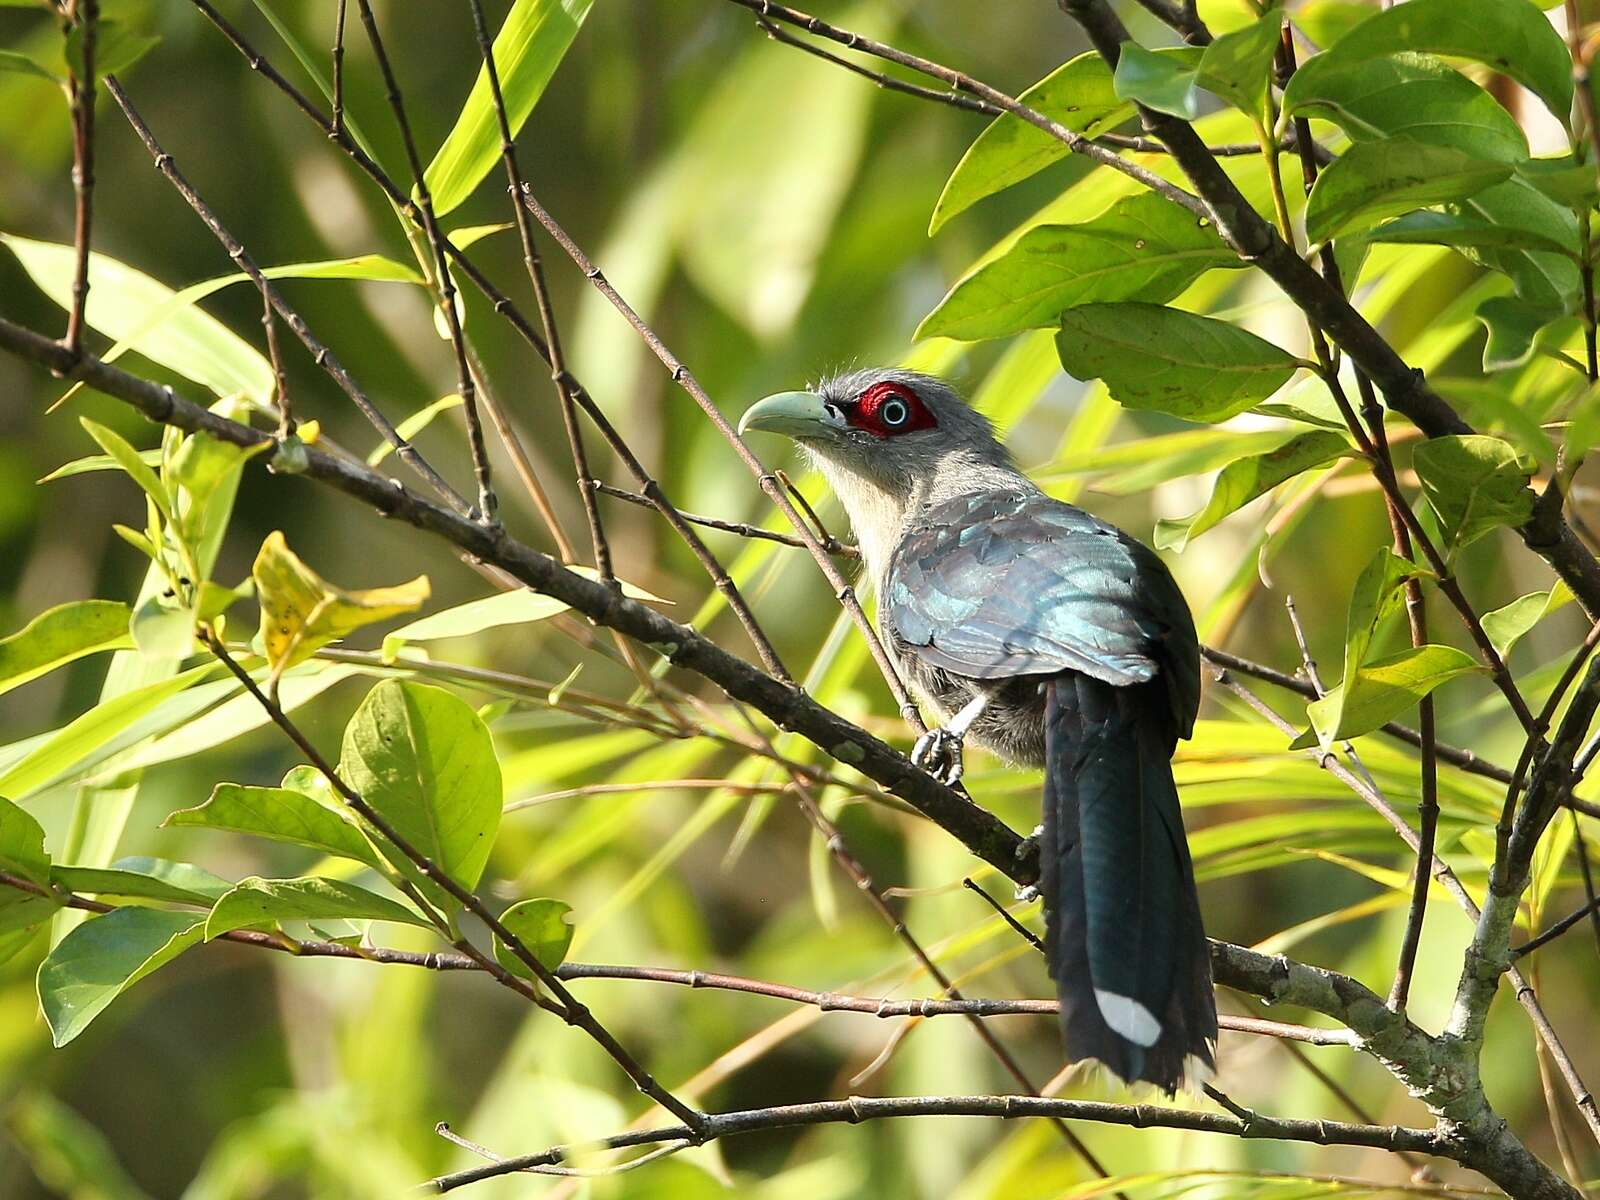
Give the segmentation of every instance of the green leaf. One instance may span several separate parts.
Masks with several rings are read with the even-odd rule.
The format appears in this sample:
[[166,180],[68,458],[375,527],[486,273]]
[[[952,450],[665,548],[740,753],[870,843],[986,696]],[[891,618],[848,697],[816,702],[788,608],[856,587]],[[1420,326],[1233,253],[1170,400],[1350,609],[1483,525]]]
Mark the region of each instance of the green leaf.
[[158,595],[147,598],[135,611],[130,624],[130,632],[134,643],[141,653],[150,658],[183,659],[194,652],[196,613]]
[[500,222],[460,227],[449,231],[446,235],[450,242],[459,249],[464,250],[486,237],[515,227],[514,222]]
[[1077,379],[1103,378],[1113,398],[1127,408],[1158,410],[1196,422],[1217,422],[1232,417],[1271,395],[1292,376],[1301,363],[1294,356],[1227,322],[1146,303],[1110,303],[1079,306],[1063,312],[1057,342],[1063,367]]
[[1600,180],[1592,163],[1576,162],[1569,154],[1556,157],[1531,159],[1518,164],[1518,175],[1542,194],[1566,208],[1590,208],[1600,202]]
[[1483,614],[1481,624],[1491,643],[1504,660],[1518,641],[1546,616],[1568,603],[1574,596],[1565,582],[1559,581],[1547,591],[1530,592],[1504,606]]
[[1447,534],[1446,553],[1453,553],[1498,526],[1522,524],[1531,517],[1535,496],[1528,485],[1535,467],[1532,460],[1501,439],[1482,435],[1460,435],[1434,438],[1418,443],[1413,453],[1413,465],[1427,499]]
[[1580,284],[1577,264],[1571,258],[1578,245],[1577,222],[1572,212],[1551,200],[1519,177],[1477,193],[1455,207],[1498,226],[1520,230],[1566,246],[1566,255],[1529,250],[1460,247],[1466,257],[1510,277],[1520,297],[1553,312],[1567,311],[1573,304]]
[[1400,139],[1354,143],[1319,176],[1307,201],[1305,217],[1307,236],[1312,242],[1325,242],[1344,231],[1368,227],[1383,219],[1432,204],[1462,199],[1511,177],[1511,165],[1478,160],[1457,150]]
[[1116,95],[1125,100],[1138,102],[1151,109],[1190,120],[1200,116],[1197,74],[1203,51],[1193,48],[1181,48],[1160,53],[1146,49],[1135,42],[1122,43],[1113,81]]
[[131,614],[127,604],[105,600],[85,600],[60,605],[41,613],[16,633],[0,640],[0,695],[88,654],[132,646],[128,631]]
[[406,643],[471,635],[489,628],[538,621],[567,610],[568,606],[555,598],[526,589],[517,589],[474,600],[428,616],[393,631],[384,637],[382,651],[384,662],[393,662]]
[[80,924],[53,949],[39,969],[37,984],[41,1007],[52,1034],[53,1044],[58,1048],[72,1041],[119,995],[202,939],[205,914],[140,907],[123,907]]
[[1437,58],[1425,54],[1405,53],[1363,60],[1349,60],[1333,52],[1312,57],[1296,71],[1284,93],[1284,110],[1293,116],[1325,119],[1339,126],[1356,143],[1398,136],[1459,151],[1481,160],[1520,163],[1529,156],[1527,138],[1513,116],[1488,92]]
[[33,75],[64,86],[67,81],[63,76],[30,55],[12,50],[0,50],[0,72],[12,72]]
[[[521,130],[591,9],[593,0],[515,0],[493,44],[493,56],[513,138]],[[473,88],[449,135],[428,167],[423,178],[432,196],[436,216],[443,216],[464,201],[487,173],[499,164],[501,137],[486,68],[480,66]]]
[[80,424],[103,449],[155,503],[164,518],[170,522],[173,514],[172,498],[167,488],[129,443],[113,430],[84,417],[80,419]]
[[[211,316],[193,307],[181,307],[154,328],[146,328],[151,315],[173,301],[173,291],[141,272],[103,254],[91,253],[86,318],[90,327],[115,340],[130,339],[133,350],[222,396],[240,393],[264,404],[274,390],[274,374],[266,358]],[[28,274],[53,302],[66,309],[71,307],[76,255],[73,246],[41,242],[0,232],[0,239],[17,257]]]
[[1537,250],[1576,258],[1576,250],[1544,231],[1497,224],[1472,211],[1444,212],[1425,210],[1408,214],[1360,235],[1365,241],[1400,244],[1434,244],[1476,249],[1506,249]]
[[1274,450],[1295,436],[1290,429],[1237,430],[1229,427],[1187,429],[1174,433],[1132,438],[1117,444],[1067,456],[1029,472],[1041,485],[1050,485],[1061,478],[1093,473],[1092,490],[1113,495],[1139,494],[1169,480],[1219,470],[1237,459]]
[[1000,257],[984,263],[956,283],[915,332],[918,339],[936,336],[970,340],[1004,337],[1025,329],[1052,326],[1063,310],[1087,303],[1138,299],[1158,304],[1174,297],[1207,270],[1243,265],[1211,228],[1171,201],[1150,192],[1122,200],[1102,215],[1080,225],[1041,225],[1028,231]]
[[[44,848],[44,830],[31,815],[0,795],[0,871],[48,889],[50,881],[50,862]],[[19,949],[27,939],[17,935],[49,919],[59,906],[56,899],[0,883],[0,962],[9,957],[3,946]]]
[[1541,342],[1540,333],[1563,316],[1561,312],[1516,296],[1496,296],[1485,300],[1474,313],[1475,317],[1484,324],[1487,334],[1483,355],[1483,365],[1486,372],[1521,366],[1530,359]]
[[1355,673],[1353,686],[1342,684],[1307,706],[1308,716],[1323,745],[1368,733],[1400,715],[1439,686],[1461,676],[1480,673],[1487,670],[1463,650],[1443,645],[1424,645],[1364,665]]
[[305,847],[327,854],[351,859],[381,870],[384,862],[362,831],[339,812],[300,791],[289,788],[265,788],[221,782],[203,805],[176,811],[166,818],[163,825],[200,827],[244,833]]
[[[123,470],[122,464],[108,454],[88,456],[65,463],[40,479],[40,483],[51,482],[87,473],[112,470]],[[138,457],[145,465],[155,468],[162,464],[163,454],[160,448],[138,452]]]
[[1374,8],[1363,0],[1310,0],[1297,6],[1292,15],[1293,21],[1316,47],[1326,51],[1352,29],[1373,15]]
[[[1002,113],[972,143],[948,179],[931,215],[929,233],[930,237],[949,220],[978,201],[1027,178],[1071,153],[1064,143],[1011,113]],[[1097,53],[1090,51],[1073,58],[1021,94],[1018,100],[1076,133],[1091,137],[1113,128],[1133,112],[1131,102],[1121,99],[1113,88],[1111,72]]]
[[204,928],[207,942],[235,929],[269,927],[286,920],[316,921],[333,919],[381,920],[431,929],[430,924],[415,911],[395,901],[345,881],[320,878],[268,879],[253,876],[241,881],[217,901]]
[[1223,34],[1206,46],[1199,64],[1197,82],[1254,119],[1263,115],[1266,95],[1271,83],[1274,60],[1279,47],[1283,18],[1281,11],[1273,10],[1244,28]]
[[1158,520],[1154,533],[1156,547],[1183,550],[1191,539],[1211,528],[1227,516],[1285,481],[1350,453],[1350,447],[1344,436],[1330,431],[1313,431],[1298,436],[1267,453],[1235,461],[1223,469],[1218,476],[1207,504],[1195,514],[1180,520]]
[[1421,573],[1421,568],[1386,549],[1380,549],[1364,568],[1353,589],[1347,615],[1342,679],[1352,679],[1365,660],[1376,626],[1398,601],[1399,589],[1405,582]]
[[[160,37],[137,33],[120,21],[102,19],[97,22],[94,58],[94,72],[97,79],[128,70],[161,41]],[[75,75],[82,76],[84,27],[81,22],[70,29],[65,40],[65,60]]]
[[[340,772],[345,781],[409,843],[466,889],[476,886],[492,848],[503,805],[501,774],[487,727],[470,706],[446,690],[410,681],[384,680],[371,690],[345,729]],[[409,872],[411,863],[386,847],[389,860]]]
[[191,864],[146,857],[132,857],[119,860],[108,868],[57,865],[51,869],[51,879],[58,885],[74,893],[126,899],[143,899],[209,908],[233,886],[226,880]]
[[[561,965],[572,941],[574,930],[568,919],[572,907],[559,899],[537,898],[522,901],[506,909],[499,918],[503,926],[516,937],[541,965],[553,972]],[[526,979],[535,979],[535,973],[495,935],[493,940],[495,958],[508,972]]]
[[1359,61],[1403,51],[1420,51],[1474,60],[1516,80],[1541,98],[1564,127],[1570,116],[1573,98],[1573,64],[1563,38],[1534,4],[1490,0],[1409,0],[1372,16],[1345,35],[1329,53],[1342,61]]
[[217,667],[208,663],[168,679],[159,680],[123,693],[96,706],[74,720],[0,775],[0,793],[23,795],[43,786],[111,741],[135,722],[148,715],[160,705],[213,673]]

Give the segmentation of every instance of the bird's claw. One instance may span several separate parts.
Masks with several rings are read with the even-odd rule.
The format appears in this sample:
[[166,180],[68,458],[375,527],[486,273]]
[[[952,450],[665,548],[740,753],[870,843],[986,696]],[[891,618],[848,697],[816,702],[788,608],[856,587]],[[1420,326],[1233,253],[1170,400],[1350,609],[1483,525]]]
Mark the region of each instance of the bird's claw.
[[920,737],[916,743],[911,756],[912,762],[948,786],[954,786],[961,779],[963,772],[963,736],[942,727],[931,730]]
[[[1014,893],[1017,903],[1030,903],[1039,898],[1041,893],[1037,884],[1017,886]],[[1018,853],[1019,858],[1027,857],[1033,847],[1037,846],[1042,836],[1044,827],[1040,824],[1024,839]]]

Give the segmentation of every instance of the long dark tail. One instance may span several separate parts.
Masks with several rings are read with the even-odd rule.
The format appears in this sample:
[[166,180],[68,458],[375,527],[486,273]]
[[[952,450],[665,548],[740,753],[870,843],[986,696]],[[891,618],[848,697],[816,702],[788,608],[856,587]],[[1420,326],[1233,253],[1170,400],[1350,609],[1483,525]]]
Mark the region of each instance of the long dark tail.
[[1061,1026],[1069,1059],[1097,1059],[1126,1082],[1145,1081],[1171,1093],[1184,1083],[1191,1058],[1210,1071],[1218,1029],[1208,952],[1170,759],[1177,739],[1166,693],[1158,684],[1120,688],[1071,672],[1047,684],[1046,763],[1041,860],[1049,962],[1061,1004]]

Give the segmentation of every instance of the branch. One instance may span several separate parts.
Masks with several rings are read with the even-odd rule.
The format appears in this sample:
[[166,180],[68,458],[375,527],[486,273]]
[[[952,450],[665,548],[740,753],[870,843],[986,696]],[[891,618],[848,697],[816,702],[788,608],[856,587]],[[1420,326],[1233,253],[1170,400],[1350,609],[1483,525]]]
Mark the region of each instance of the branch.
[[[895,1118],[938,1116],[972,1116],[1008,1119],[1052,1117],[1142,1128],[1163,1127],[1251,1138],[1308,1142],[1321,1145],[1350,1145],[1445,1155],[1453,1149],[1448,1137],[1434,1131],[1395,1126],[1374,1126],[1328,1121],[1268,1117],[1247,1111],[1246,1119],[1230,1114],[1139,1105],[1125,1106],[1095,1102],[1019,1096],[912,1096],[904,1097],[861,1097],[705,1115],[704,1138],[710,1140],[767,1130]],[[591,1143],[555,1146],[538,1153],[496,1161],[433,1179],[426,1186],[441,1194],[480,1181],[543,1166],[560,1164],[584,1153],[691,1139],[693,1133],[682,1125],[634,1130]]]
[[304,320],[282,297],[237,240],[227,230],[178,169],[171,155],[164,151],[132,105],[116,78],[107,76],[106,87],[161,172],[222,245],[231,260],[247,274],[319,364],[394,449],[397,455],[439,495],[463,512],[470,507],[462,496],[438,474],[380,411],[329,350],[311,332]]
[[[578,379],[568,371],[564,379],[574,398],[622,463],[702,565],[774,675],[786,682],[790,679],[729,576],[672,505],[665,492],[638,459]],[[244,57],[250,67],[274,85],[378,185],[398,211],[420,224],[420,209],[361,147],[294,86],[207,0],[191,0]],[[452,241],[444,244],[453,263],[546,362],[550,362],[550,347],[516,306]]]
[[406,112],[399,84],[382,41],[369,0],[357,0],[361,17],[385,83],[387,99],[395,116],[411,173],[422,225],[433,253],[438,307],[443,313],[457,367],[457,393],[461,397],[478,497],[477,516],[486,523],[495,523],[497,506],[478,409],[476,392],[456,302],[455,286],[448,268],[444,237],[437,222],[431,194]]
[[[524,995],[588,1035],[627,1074],[641,1092],[685,1123],[691,1139],[698,1142],[702,1116],[662,1087],[514,933],[507,928],[470,889],[464,887],[417,848],[359,794],[343,778],[289,718],[273,698],[262,692],[247,670],[240,666],[208,627],[203,627],[203,641],[275,723],[326,779],[345,804],[406,857],[429,879],[482,921],[555,998],[558,1009],[497,962],[481,953],[460,935],[453,938],[454,945],[505,986]],[[453,936],[449,923],[436,921],[447,938]],[[419,903],[423,898],[413,889],[408,892]],[[482,528],[492,533],[496,527],[479,523]],[[423,912],[431,912],[431,906],[423,904]]]
[[70,8],[71,16],[83,29],[81,76],[71,63],[71,115],[73,124],[74,250],[75,261],[68,322],[62,344],[74,355],[80,354],[89,284],[94,173],[96,51],[100,0],[78,0]]

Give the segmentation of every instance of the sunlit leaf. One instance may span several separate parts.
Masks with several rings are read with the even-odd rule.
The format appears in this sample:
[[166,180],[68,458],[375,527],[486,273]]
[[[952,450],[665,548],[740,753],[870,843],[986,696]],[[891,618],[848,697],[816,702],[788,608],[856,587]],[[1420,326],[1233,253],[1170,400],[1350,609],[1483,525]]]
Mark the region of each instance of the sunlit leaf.
[[[144,329],[150,313],[171,302],[174,292],[151,277],[101,253],[90,254],[90,288],[85,317],[90,326],[114,340],[130,336],[136,351],[224,397],[240,392],[262,403],[273,393],[274,375],[266,358],[208,314],[186,306],[154,328]],[[0,239],[17,257],[31,278],[53,301],[65,309],[71,307],[76,258],[73,246],[42,242],[0,232]]]
[[154,501],[164,518],[171,522],[173,513],[172,498],[166,486],[143,460],[135,449],[118,433],[85,417],[80,419],[80,423],[87,432],[133,481]]
[[1481,624],[1490,641],[1502,658],[1508,655],[1517,642],[1545,617],[1567,604],[1574,596],[1565,581],[1558,581],[1548,590],[1528,593],[1506,605],[1482,614]]
[[86,655],[103,651],[127,648],[131,643],[128,631],[131,614],[127,604],[105,600],[86,600],[62,604],[41,613],[16,633],[0,640],[0,693],[6,692]]
[[[516,903],[500,914],[499,920],[545,969],[553,972],[562,964],[575,932],[569,919],[571,906],[562,901],[548,898],[535,898]],[[495,957],[505,969],[523,978],[533,979],[536,974],[495,934],[493,940]]]
[[1220,472],[1206,506],[1189,517],[1177,520],[1159,520],[1155,528],[1154,541],[1158,548],[1184,549],[1191,539],[1211,528],[1228,515],[1287,480],[1352,452],[1345,437],[1331,431],[1315,431],[1299,435],[1270,452],[1232,462]]
[[[499,824],[503,802],[501,772],[487,728],[469,704],[440,688],[408,681],[386,680],[373,687],[346,727],[339,773],[349,785],[409,843],[465,888],[475,887],[489,856]],[[390,861],[409,873],[416,869],[396,848],[384,846]]]
[[1419,51],[1472,59],[1516,80],[1539,96],[1563,125],[1568,119],[1573,101],[1573,67],[1565,42],[1535,4],[1505,3],[1500,0],[1409,0],[1378,13],[1346,34],[1329,53],[1342,61],[1359,61],[1403,51]]
[[1357,61],[1332,53],[1313,56],[1296,71],[1284,93],[1284,108],[1292,115],[1325,119],[1338,125],[1355,142],[1399,137],[1453,149],[1482,160],[1517,163],[1528,157],[1527,139],[1513,116],[1486,91],[1439,59],[1426,54],[1406,53]]
[[[1002,113],[972,143],[948,179],[931,215],[929,235],[935,234],[945,222],[982,199],[1016,183],[1071,153],[1063,142],[1011,113]],[[1097,53],[1090,50],[1068,61],[1017,97],[1019,101],[1075,132],[1091,137],[1114,127],[1133,112],[1131,103],[1120,98],[1113,89],[1111,72]]]
[[1173,298],[1206,270],[1242,266],[1213,229],[1176,204],[1156,194],[1143,194],[1125,199],[1091,221],[1074,225],[1045,225],[1028,231],[1002,255],[981,265],[957,283],[917,329],[917,338],[936,336],[973,340],[1006,336],[1025,329],[1053,325],[1064,309],[1093,302],[1139,300],[1159,303]]
[[253,787],[221,782],[203,805],[173,812],[164,825],[210,828],[254,835],[361,862],[380,870],[384,861],[361,830],[338,811],[299,791],[288,788]]
[[[493,42],[493,58],[513,137],[520,131],[576,36],[592,5],[592,0],[515,0]],[[443,216],[467,198],[487,173],[499,165],[501,136],[486,67],[480,66],[472,89],[452,129],[425,172],[424,180],[431,194],[436,215]]]
[[[452,409],[461,407],[464,402],[460,394],[452,393],[437,400],[409,416],[397,424],[396,431],[401,439],[409,441],[429,426],[436,417]],[[385,438],[367,456],[368,466],[377,466],[394,452],[394,444]]]
[[1197,74],[1199,84],[1224,99],[1251,117],[1261,117],[1267,92],[1271,84],[1273,64],[1279,47],[1283,18],[1281,11],[1270,11],[1253,24],[1217,37],[1205,49],[1201,57]]
[[1461,676],[1481,673],[1487,669],[1469,654],[1452,646],[1424,645],[1366,663],[1357,670],[1352,681],[1346,681],[1306,707],[1313,726],[1324,744],[1365,734],[1400,715],[1439,686]]
[[228,881],[192,864],[145,857],[131,857],[119,860],[109,868],[57,865],[51,869],[51,878],[56,884],[74,893],[121,899],[141,899],[198,906],[208,908],[233,886]]

